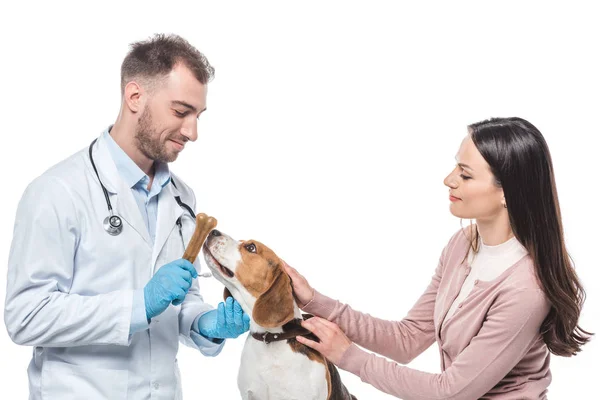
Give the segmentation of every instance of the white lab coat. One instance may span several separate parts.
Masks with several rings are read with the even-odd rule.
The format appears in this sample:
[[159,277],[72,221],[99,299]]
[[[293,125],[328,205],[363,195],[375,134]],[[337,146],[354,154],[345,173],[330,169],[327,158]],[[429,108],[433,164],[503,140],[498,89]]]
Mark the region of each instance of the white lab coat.
[[[109,192],[113,209],[122,217],[124,228],[119,236],[111,236],[103,228],[103,221],[108,214],[106,201],[89,159],[87,147],[47,171],[28,186],[18,206],[8,268],[8,280],[5,310],[5,323],[12,341],[22,345],[34,346],[32,359],[28,371],[31,399],[181,399],[181,387],[176,357],[179,340],[209,356],[216,356],[223,348],[190,330],[192,323],[197,316],[213,308],[204,302],[199,292],[198,279],[194,280],[184,302],[179,306],[170,306],[152,321],[148,329],[129,335],[134,290],[143,288],[156,270],[166,263],[182,257],[185,250],[175,220],[181,215],[186,246],[195,228],[195,220],[177,204],[174,196],[179,195],[184,203],[195,209],[195,198],[191,189],[180,179],[172,174],[178,189],[170,183],[159,193],[156,239],[153,247],[146,227],[130,188],[123,182],[109,153],[105,140],[101,136],[93,147],[94,160],[103,183]],[[200,265],[196,259],[195,267],[200,272]],[[191,334],[200,345],[191,340]],[[202,398],[200,393],[193,398]]]

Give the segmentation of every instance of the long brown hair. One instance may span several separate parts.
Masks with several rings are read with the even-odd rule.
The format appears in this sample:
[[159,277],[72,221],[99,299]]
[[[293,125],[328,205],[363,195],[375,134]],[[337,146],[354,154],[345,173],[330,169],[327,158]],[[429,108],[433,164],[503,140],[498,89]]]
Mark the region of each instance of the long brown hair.
[[[534,262],[537,278],[551,304],[550,312],[542,324],[541,333],[549,351],[556,355],[567,356],[575,355],[593,334],[582,329],[578,324],[579,316],[586,296],[585,291],[575,271],[573,262],[565,247],[562,222],[551,157],[547,144],[539,130],[526,120],[519,118],[494,118],[470,125],[470,134],[475,145],[490,167],[495,179],[495,184],[503,189],[511,228],[516,238],[528,251]],[[476,252],[479,234],[475,227],[471,245]]]

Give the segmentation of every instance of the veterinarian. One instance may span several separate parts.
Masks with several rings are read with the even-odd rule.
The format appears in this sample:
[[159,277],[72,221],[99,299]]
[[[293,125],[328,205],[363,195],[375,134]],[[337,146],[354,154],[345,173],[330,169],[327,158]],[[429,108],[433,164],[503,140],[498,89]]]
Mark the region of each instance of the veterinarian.
[[116,121],[81,151],[54,166],[28,185],[18,206],[8,267],[8,282],[4,316],[8,332],[15,343],[33,347],[33,357],[28,369],[30,399],[178,399],[182,397],[180,377],[176,358],[179,341],[198,350],[205,356],[216,356],[222,350],[225,338],[234,338],[249,329],[249,318],[231,297],[215,309],[202,300],[197,279],[199,267],[181,258],[195,228],[196,196],[184,181],[169,170],[168,164],[176,159],[187,143],[197,140],[197,120],[206,108],[207,84],[215,72],[204,56],[186,41],[175,35],[156,35],[148,40],[133,44],[121,67],[121,109]]
[[[396,322],[382,320],[359,312],[314,290],[294,268],[287,267],[299,305],[306,311],[317,316],[304,322],[304,326],[321,339],[319,343],[298,336],[299,341],[319,351],[331,361],[382,391],[402,399],[545,399],[551,380],[550,355],[571,356],[580,351],[591,335],[577,325],[585,295],[566,251],[551,158],[544,136],[530,123],[518,117],[487,120],[471,125],[457,155],[457,165],[444,181],[450,192],[450,211],[456,217],[476,220],[474,224],[455,233],[443,251],[429,286],[403,320]],[[408,363],[434,343],[438,342],[442,373],[432,374],[399,365]],[[394,362],[361,350],[358,345],[389,358]]]

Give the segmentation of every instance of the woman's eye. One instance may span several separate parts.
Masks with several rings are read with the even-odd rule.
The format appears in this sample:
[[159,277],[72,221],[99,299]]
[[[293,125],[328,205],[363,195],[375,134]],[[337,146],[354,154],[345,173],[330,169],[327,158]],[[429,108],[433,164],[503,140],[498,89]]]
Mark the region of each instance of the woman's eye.
[[246,250],[252,253],[256,253],[256,246],[253,244],[249,244],[245,246]]
[[471,177],[463,175],[464,174],[460,174],[460,177],[464,180],[472,179]]

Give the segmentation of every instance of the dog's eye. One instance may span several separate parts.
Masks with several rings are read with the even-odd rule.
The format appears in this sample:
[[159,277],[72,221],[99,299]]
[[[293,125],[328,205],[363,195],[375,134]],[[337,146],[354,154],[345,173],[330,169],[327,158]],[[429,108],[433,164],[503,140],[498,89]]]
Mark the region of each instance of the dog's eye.
[[249,244],[245,246],[246,250],[252,253],[256,253],[256,248],[255,244],[251,243],[252,244]]

